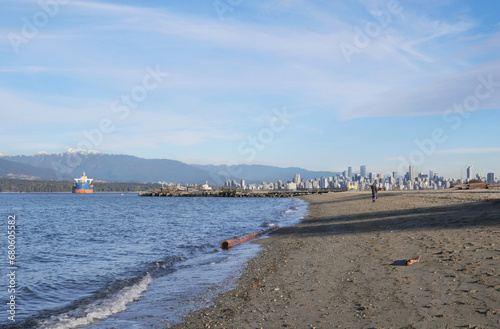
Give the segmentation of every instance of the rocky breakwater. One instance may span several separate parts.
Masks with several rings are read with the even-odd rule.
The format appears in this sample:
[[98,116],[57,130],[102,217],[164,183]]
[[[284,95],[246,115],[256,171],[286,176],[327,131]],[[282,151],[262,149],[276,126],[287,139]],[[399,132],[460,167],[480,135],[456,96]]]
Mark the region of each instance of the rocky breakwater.
[[331,192],[339,192],[343,189],[333,190],[298,191],[243,191],[231,190],[209,191],[172,191],[165,189],[156,189],[151,191],[139,192],[138,196],[149,196],[172,197],[242,197],[265,197],[280,198],[295,197],[313,194],[321,194]]

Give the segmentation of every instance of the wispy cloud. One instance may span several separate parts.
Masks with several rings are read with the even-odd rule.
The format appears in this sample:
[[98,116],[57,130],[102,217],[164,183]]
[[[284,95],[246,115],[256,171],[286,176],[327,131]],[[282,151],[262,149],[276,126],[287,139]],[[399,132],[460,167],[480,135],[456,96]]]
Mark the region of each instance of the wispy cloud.
[[[474,96],[476,91],[477,86],[481,84],[480,78],[487,80],[492,76],[492,81],[496,84],[500,83],[500,71],[497,70],[500,64],[495,62],[481,68],[479,67],[465,73],[455,74],[449,76],[431,77],[411,87],[405,86],[405,81],[402,81],[403,87],[396,87],[389,91],[376,95],[371,99],[362,103],[342,108],[340,111],[340,118],[346,120],[367,117],[411,115],[442,115],[456,104],[463,104],[464,100],[469,96]],[[500,88],[492,92],[488,98],[480,101],[477,110],[484,110],[497,108],[500,103]]]
[[487,148],[462,148],[446,150],[438,151],[435,153],[442,154],[458,154],[462,155],[467,154],[491,154],[500,153],[500,147],[491,147]]

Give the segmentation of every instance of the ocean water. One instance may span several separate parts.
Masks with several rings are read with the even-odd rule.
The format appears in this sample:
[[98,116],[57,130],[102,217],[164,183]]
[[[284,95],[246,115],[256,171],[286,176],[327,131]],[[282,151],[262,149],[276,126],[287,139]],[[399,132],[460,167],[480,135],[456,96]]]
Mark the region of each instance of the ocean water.
[[[221,250],[220,245],[223,240],[278,224],[284,226],[295,224],[306,214],[306,202],[293,198],[185,198],[139,197],[135,194],[24,194],[0,194],[0,213],[2,220],[0,227],[1,276],[0,285],[0,327],[5,328],[139,328],[167,327],[179,321],[193,310],[208,306],[216,295],[233,287],[245,263],[259,251],[259,245],[249,243],[236,246],[229,250]],[[14,239],[15,260],[9,265],[9,249]],[[9,227],[9,216],[15,216],[15,228]],[[8,305],[13,294],[15,317],[12,318],[12,304]]]

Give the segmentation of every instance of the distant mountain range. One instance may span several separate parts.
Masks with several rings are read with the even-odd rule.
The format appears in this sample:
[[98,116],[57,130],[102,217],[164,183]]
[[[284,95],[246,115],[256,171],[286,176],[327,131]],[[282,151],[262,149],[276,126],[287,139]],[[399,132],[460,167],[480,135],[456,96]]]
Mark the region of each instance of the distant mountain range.
[[283,168],[271,166],[255,165],[240,165],[236,166],[214,165],[190,165],[179,161],[166,159],[145,159],[127,155],[105,154],[95,151],[75,150],[71,149],[64,153],[50,154],[42,151],[30,156],[21,155],[13,156],[0,155],[0,177],[6,177],[45,180],[73,180],[73,178],[80,177],[83,172],[97,181],[120,182],[156,182],[161,181],[192,184],[198,184],[207,181],[212,184],[222,185],[226,180],[238,180],[245,179],[247,183],[272,182],[279,180],[286,182],[293,179],[294,174],[300,174],[302,178],[310,179],[316,177],[336,175],[338,173],[326,171],[316,172],[298,168]]
[[67,180],[72,178],[66,175],[60,175],[51,169],[37,167],[25,164],[12,161],[5,160],[3,156],[0,159],[0,177],[16,178],[20,179],[37,180]]

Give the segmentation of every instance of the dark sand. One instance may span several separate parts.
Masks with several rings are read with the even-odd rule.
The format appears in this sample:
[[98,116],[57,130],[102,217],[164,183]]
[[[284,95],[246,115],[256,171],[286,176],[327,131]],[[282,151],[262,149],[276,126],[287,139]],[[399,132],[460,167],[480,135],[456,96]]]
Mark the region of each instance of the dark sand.
[[[250,261],[234,290],[219,295],[212,306],[194,313],[174,328],[500,328],[500,192],[478,191],[381,192],[376,203],[371,203],[371,194],[364,192],[333,193],[303,197],[309,204],[309,215],[298,225],[279,229],[268,238],[256,241],[264,247],[260,255]],[[405,260],[417,255],[421,257],[421,262],[405,267]]]

